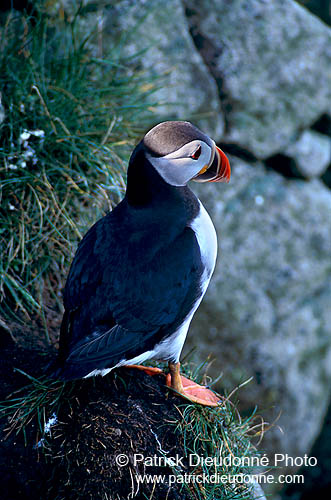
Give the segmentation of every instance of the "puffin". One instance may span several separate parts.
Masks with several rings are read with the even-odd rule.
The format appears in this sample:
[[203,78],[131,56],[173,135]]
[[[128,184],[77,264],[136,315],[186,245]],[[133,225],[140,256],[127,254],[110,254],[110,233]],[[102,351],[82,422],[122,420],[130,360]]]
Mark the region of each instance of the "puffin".
[[188,186],[189,182],[229,182],[231,173],[229,161],[223,151],[204,133],[188,121],[164,121],[149,130],[133,151],[129,161],[125,196],[117,206],[94,224],[80,242],[70,268],[63,294],[64,312],[61,326],[58,355],[51,376],[66,381],[106,374],[117,367],[130,366],[145,370],[150,375],[161,370],[157,368],[140,366],[146,360],[160,360],[168,362],[169,370],[165,383],[180,395],[193,402],[213,406],[217,405],[219,398],[209,389],[183,377],[180,372],[180,356],[191,321],[206,291],[214,269],[217,253],[217,238],[214,226],[205,208]]

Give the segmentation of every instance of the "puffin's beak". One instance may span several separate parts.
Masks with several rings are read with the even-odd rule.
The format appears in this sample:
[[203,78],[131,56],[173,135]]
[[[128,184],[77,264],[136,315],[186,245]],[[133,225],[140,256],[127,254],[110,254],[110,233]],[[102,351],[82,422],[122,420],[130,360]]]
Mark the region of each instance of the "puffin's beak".
[[217,163],[217,173],[216,177],[209,180],[209,182],[224,182],[228,183],[230,180],[231,174],[231,170],[229,161],[227,157],[223,151],[219,148],[216,145],[216,150],[214,160],[212,164],[208,170],[212,170],[215,160]]
[[194,180],[197,182],[224,182],[229,183],[231,175],[231,170],[229,161],[227,157],[222,150],[215,145],[214,155],[212,157],[209,164],[204,167]]

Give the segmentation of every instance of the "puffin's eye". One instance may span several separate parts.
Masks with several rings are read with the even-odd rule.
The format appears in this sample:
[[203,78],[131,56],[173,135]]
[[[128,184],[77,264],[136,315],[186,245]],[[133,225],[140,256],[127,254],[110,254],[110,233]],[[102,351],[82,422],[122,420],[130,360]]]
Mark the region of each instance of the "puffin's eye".
[[191,156],[192,159],[196,160],[200,157],[201,153],[201,147],[199,144],[199,146],[196,150]]

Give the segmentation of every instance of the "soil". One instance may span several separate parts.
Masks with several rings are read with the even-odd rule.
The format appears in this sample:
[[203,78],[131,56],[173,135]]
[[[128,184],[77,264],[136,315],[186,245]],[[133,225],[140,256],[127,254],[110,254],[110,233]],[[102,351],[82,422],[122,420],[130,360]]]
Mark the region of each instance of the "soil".
[[[45,463],[33,448],[37,433],[37,422],[31,422],[26,431],[26,443],[23,434],[17,435],[13,433],[7,436],[9,424],[8,418],[2,417],[0,421],[0,469],[2,473],[2,486],[0,494],[0,498],[4,500],[42,499],[41,493],[45,487]],[[25,376],[16,370],[17,368],[31,375],[37,376],[41,374],[49,361],[55,354],[54,350],[46,347],[47,343],[39,340],[45,338],[45,334],[36,325],[32,328],[22,327],[18,325],[10,325],[11,335],[2,327],[0,331],[0,361],[1,371],[0,400],[2,401],[19,389],[28,385],[29,381]]]
[[[53,484],[58,485],[61,480],[61,498],[69,498],[74,490],[76,498],[92,499],[101,498],[118,499],[135,498],[144,499],[148,498],[173,500],[191,498],[183,489],[165,484],[137,485],[136,474],[173,474],[173,470],[162,461],[162,466],[151,466],[140,461],[144,457],[184,456],[184,448],[181,435],[174,430],[180,415],[177,404],[182,402],[174,395],[170,394],[164,384],[164,375],[149,376],[140,371],[131,369],[121,369],[105,378],[98,377],[80,384],[76,391],[76,399],[60,415],[61,425],[56,431],[50,444],[50,451],[53,457],[58,456],[57,477]],[[127,455],[129,463],[125,466],[121,467],[116,464],[116,457],[122,454]],[[70,486],[65,485],[70,479]]]
[[[185,456],[183,436],[176,428],[184,403],[165,386],[165,378],[162,374],[150,376],[136,369],[122,368],[104,377],[97,377],[73,383],[69,387],[74,396],[64,400],[57,416],[58,422],[51,430],[51,435],[46,436],[45,446],[39,448],[35,446],[40,438],[38,423],[33,420],[26,428],[25,437],[22,432],[17,435],[13,432],[8,435],[8,417],[2,418],[0,464],[2,475],[2,490],[0,497],[4,500],[19,500],[92,499],[122,500],[127,498],[181,500],[192,498],[187,489],[180,484],[169,486],[168,480],[163,484],[137,484],[136,474],[174,474],[173,469],[165,464],[164,457]],[[0,358],[2,370],[2,383],[0,387],[0,399],[4,400],[9,394],[29,384],[29,380],[14,368],[20,369],[32,376],[40,376],[55,355],[55,350],[41,340],[45,335],[35,326],[29,329],[14,328],[13,333],[14,340],[3,331]],[[161,457],[161,465],[140,462],[141,455],[145,457]],[[118,454],[128,455],[128,465],[121,467],[115,462]],[[180,473],[185,473],[190,469],[185,461],[180,467]]]

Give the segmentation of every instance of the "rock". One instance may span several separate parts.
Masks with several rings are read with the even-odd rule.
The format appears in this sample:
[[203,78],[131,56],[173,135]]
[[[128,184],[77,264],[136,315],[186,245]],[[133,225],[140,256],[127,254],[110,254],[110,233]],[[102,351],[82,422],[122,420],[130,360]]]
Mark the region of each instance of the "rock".
[[[151,90],[155,87],[151,100],[158,104],[156,121],[172,119],[190,120],[213,137],[221,137],[224,129],[224,122],[219,100],[217,86],[202,58],[197,51],[190,35],[181,0],[170,0],[166,2],[159,0],[152,0],[148,2],[141,0],[134,2],[130,0],[123,0],[111,6],[105,6],[103,0],[86,2],[79,25],[85,34],[90,34],[98,21],[102,33],[93,42],[97,56],[106,55],[109,47],[121,46],[122,54],[135,71],[143,71],[148,75]],[[71,0],[66,0],[65,9],[72,15],[77,4]],[[100,45],[104,47],[100,55]]]
[[[221,110],[216,83],[210,74],[202,58],[197,51],[190,35],[181,0],[170,0],[166,2],[159,0],[154,0],[147,2],[139,0],[122,16],[122,3],[119,8],[117,20],[120,33],[134,31],[134,36],[129,38],[125,47],[125,53],[131,56],[145,48],[149,48],[144,57],[140,59],[141,64],[158,86],[158,78],[164,75],[163,87],[156,91],[153,97],[155,101],[163,105],[157,110],[161,115],[158,120],[171,117],[178,119],[189,119],[202,128],[207,133],[214,137],[221,137],[224,129],[223,116]],[[105,31],[113,35],[113,18],[109,17],[105,25]]]
[[331,159],[331,139],[324,135],[313,131],[307,130],[304,131],[296,142],[290,145],[285,149],[284,154],[288,156],[294,160],[297,168],[302,174],[305,177],[309,178],[321,176],[326,171]]
[[198,5],[194,0],[183,0],[190,22],[192,33],[199,51],[217,82],[222,100],[222,108],[225,115],[226,133],[222,140],[235,143],[249,150],[259,158],[265,158],[277,152],[281,152],[293,139],[298,131],[308,126],[331,107],[331,40],[330,29],[312,14],[292,0],[225,0],[221,2],[214,0],[201,0]]
[[[223,372],[223,382],[229,390],[253,375],[254,380],[238,393],[241,404],[248,409],[258,405],[263,416],[273,421],[281,411],[278,424],[266,433],[262,447],[272,453],[287,453],[294,458],[308,452],[319,431],[329,401],[331,372],[330,263],[330,228],[331,193],[320,181],[289,181],[274,172],[267,172],[259,165],[252,167],[239,160],[232,160],[233,175],[229,186],[202,185],[195,189],[212,217],[219,236],[219,254],[215,272],[205,298],[194,319],[186,343],[186,352],[196,345],[200,361],[205,361],[209,354],[215,359],[211,372],[214,377]],[[283,429],[284,435],[279,431],[278,425]]]

